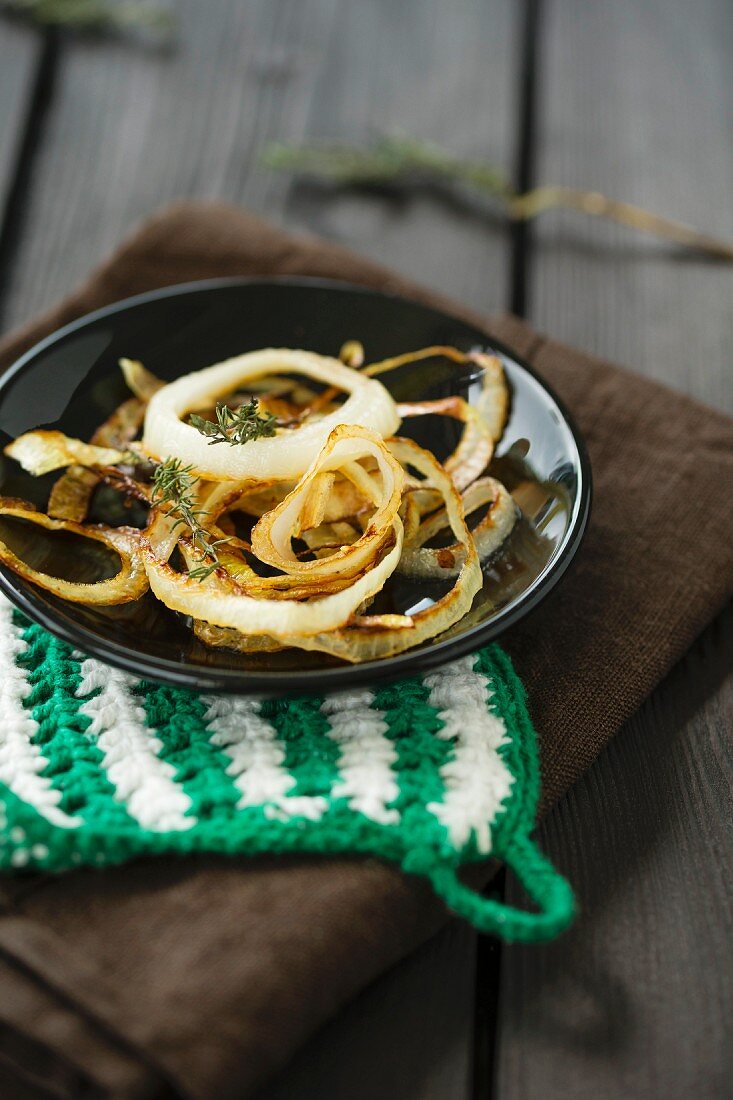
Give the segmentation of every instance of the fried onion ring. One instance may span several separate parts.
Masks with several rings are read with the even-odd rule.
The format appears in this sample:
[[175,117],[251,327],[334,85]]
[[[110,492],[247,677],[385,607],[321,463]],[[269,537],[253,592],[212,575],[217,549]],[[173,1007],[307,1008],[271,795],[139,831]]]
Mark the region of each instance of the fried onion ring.
[[[259,520],[252,532],[252,549],[260,560],[288,574],[303,577],[314,574],[324,577],[335,575],[353,575],[366,569],[377,548],[381,546],[399,510],[404,479],[403,470],[377,435],[363,428],[341,425],[332,431],[325,445],[297,487],[278,505]],[[375,459],[381,479],[380,488],[372,476],[359,467],[368,482],[362,481],[363,488],[378,505],[364,534],[353,544],[343,546],[327,558],[303,562],[298,559],[291,546],[291,538],[303,530],[302,515],[307,506],[311,487],[325,474],[368,457]]]
[[23,434],[4,448],[4,453],[16,461],[28,472],[35,476],[40,476],[51,471],[75,464],[86,467],[102,467],[115,465],[123,462],[129,457],[125,452],[107,447],[101,447],[68,437],[58,430],[35,430]]
[[[333,428],[339,424],[354,424],[370,428],[384,437],[396,431],[400,421],[394,402],[382,384],[350,369],[337,360],[310,352],[288,349],[266,349],[245,354],[182,377],[164,387],[151,397],[145,419],[143,446],[152,457],[174,456],[193,467],[197,475],[211,480],[286,479],[299,478],[318,454]],[[253,379],[283,371],[296,373],[339,388],[350,395],[344,404],[321,419],[282,431],[274,437],[251,440],[246,446],[209,446],[206,439],[193,427],[182,420],[191,411],[212,403]]]
[[[264,634],[273,637],[315,635],[342,626],[379,591],[397,566],[402,549],[403,527],[398,513],[404,472],[375,433],[352,425],[340,425],[331,432],[322,450],[297,486],[273,512],[266,514],[260,531],[253,531],[253,548],[261,559],[283,569],[284,576],[269,578],[237,575],[236,582],[228,572],[226,550],[220,552],[221,566],[202,581],[175,571],[168,562],[176,542],[175,526],[157,516],[149,526],[143,544],[147,572],[153,593],[169,607],[216,626],[233,628],[244,634]],[[363,536],[328,557],[301,563],[288,544],[312,483],[319,474],[366,456],[376,459],[381,480],[372,479],[376,512]],[[194,548],[184,537],[179,544],[188,568],[200,563]],[[225,491],[214,489],[206,501],[209,506],[217,496],[226,503]],[[248,594],[249,588],[268,593],[269,599]],[[248,568],[240,554],[239,563]]]
[[[4,450],[34,476],[62,469],[43,512],[24,501],[0,497],[8,546],[0,540],[0,560],[26,580],[71,601],[95,606],[136,600],[149,588],[167,608],[185,615],[200,641],[254,655],[290,648],[319,652],[347,662],[379,661],[421,644],[472,616],[472,603],[483,582],[481,564],[502,548],[519,514],[512,495],[486,472],[507,418],[509,395],[499,355],[447,346],[428,347],[364,366],[364,348],[353,340],[342,347],[340,360],[306,351],[270,348],[241,355],[164,384],[135,359],[121,359],[120,366],[132,394],[96,430],[88,443],[43,428],[23,434]],[[93,540],[114,553],[121,563],[114,577],[93,583],[64,580],[43,572],[54,553],[40,529]],[[379,378],[397,368],[440,357],[458,365],[459,395],[397,404]],[[448,416],[460,422],[460,442],[443,462],[411,440],[393,436],[404,419],[425,415]],[[103,577],[111,568],[89,556],[89,570],[76,563],[79,546],[61,547],[66,576]],[[97,485],[115,488],[95,496],[94,513],[147,523],[145,530],[84,523]],[[443,386],[452,373],[446,362],[424,368]],[[216,418],[215,432],[189,416]],[[390,577],[398,572],[405,580],[381,593]],[[410,584],[411,579],[431,582],[427,589]],[[222,414],[221,402],[236,416]]]
[[[278,632],[274,639],[281,645],[323,652],[352,663],[385,658],[417,645],[445,631],[467,613],[482,584],[482,576],[477,550],[464,518],[461,499],[452,481],[432,455],[410,440],[394,439],[388,442],[389,449],[403,466],[410,466],[420,471],[426,479],[443,497],[449,526],[465,550],[465,558],[452,589],[429,607],[409,615],[354,615],[341,627],[318,633]],[[207,630],[198,634],[210,644],[221,645],[247,652],[268,648],[273,639],[273,631],[262,631],[266,636],[253,644],[250,638],[238,637],[235,631]],[[241,633],[251,636],[255,631],[248,630]]]
[[[462,494],[464,512],[467,516],[483,505],[490,504],[487,512],[471,532],[482,563],[498,551],[512,531],[517,519],[517,507],[512,497],[501,483],[488,476],[475,482]],[[399,567],[401,573],[417,578],[438,579],[457,575],[465,559],[465,547],[460,541],[441,548],[429,548],[424,545],[435,537],[450,524],[444,507],[424,520],[414,533],[406,534],[405,545]]]
[[70,521],[57,520],[35,510],[32,506],[13,499],[0,498],[0,515],[15,517],[54,532],[65,531],[100,543],[120,557],[120,570],[111,578],[91,583],[73,582],[38,571],[19,558],[4,542],[0,541],[0,560],[21,577],[66,600],[87,605],[116,605],[134,601],[140,598],[148,588],[148,582],[139,551],[139,531],[129,528],[110,528],[99,525],[83,526]]
[[464,429],[457,448],[445,461],[444,467],[451,476],[459,491],[465,489],[482,474],[491,460],[494,448],[494,439],[481,414],[463,399],[455,396],[437,400],[398,405],[398,412],[403,419],[425,415],[440,415],[449,416],[463,422]]
[[165,561],[160,558],[154,545],[143,543],[145,565],[152,592],[168,607],[216,626],[231,627],[244,634],[263,634],[277,638],[296,636],[301,639],[333,630],[345,624],[361,605],[377,593],[397,566],[402,548],[402,525],[398,518],[393,522],[394,544],[381,561],[341,591],[309,600],[299,601],[291,598],[280,600],[254,598],[234,591],[215,574],[201,582],[176,571]]

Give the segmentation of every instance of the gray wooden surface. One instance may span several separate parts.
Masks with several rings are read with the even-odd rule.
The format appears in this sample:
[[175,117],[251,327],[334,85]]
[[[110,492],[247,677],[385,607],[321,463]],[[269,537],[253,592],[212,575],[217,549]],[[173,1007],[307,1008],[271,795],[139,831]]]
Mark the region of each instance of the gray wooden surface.
[[[258,156],[267,142],[324,139],[365,142],[374,132],[397,129],[495,160],[516,174],[523,143],[540,180],[592,187],[732,237],[733,8],[724,0],[624,0],[599,5],[573,0],[465,0],[457,6],[429,0],[177,0],[181,41],[164,55],[126,43],[62,39],[51,59],[34,32],[0,21],[0,305],[6,325],[23,321],[68,290],[140,218],[175,196],[226,197],[291,226],[327,234],[489,313],[519,300],[509,274],[521,246],[529,318],[554,335],[621,361],[719,406],[733,408],[733,270],[579,215],[549,214],[523,240],[475,204],[421,195],[347,193],[294,183],[261,167]],[[321,1032],[262,1100],[313,1100],[322,1096],[415,1100],[559,1098],[730,1096],[733,983],[731,862],[733,689],[726,657],[733,649],[733,614],[718,620],[541,828],[541,840],[577,885],[585,915],[575,931],[550,948],[488,950],[457,924],[385,976]],[[520,125],[524,17],[536,6],[536,113],[532,132]],[[499,1004],[492,998],[501,969]]]
[[733,680],[730,669],[733,635],[731,608],[714,623],[538,831],[541,843],[575,884],[584,912],[575,929],[555,944],[533,950],[518,948],[504,952],[497,1050],[497,1096],[511,1100],[651,1097],[669,1100],[730,1097],[733,1078],[733,932],[731,824],[733,820]]
[[4,210],[14,173],[16,155],[22,142],[24,124],[26,120],[27,107],[32,85],[35,64],[39,53],[39,42],[22,29],[12,26],[3,26],[0,30],[0,88],[2,92],[2,107],[0,111],[0,211]]
[[[495,1073],[497,1095],[504,1100],[657,1097],[672,1100],[733,1095],[733,801],[733,615],[728,608],[540,828],[540,839],[577,888],[584,914],[574,931],[552,947],[504,951]],[[683,0],[616,0],[612,5],[556,0],[542,10],[538,83],[537,174],[543,180],[596,188],[733,240],[733,78],[733,8],[727,0],[702,0],[692,8]],[[529,311],[535,324],[572,343],[623,363],[733,412],[733,267],[677,252],[663,243],[579,215],[551,214],[538,226],[530,266]]]
[[[733,241],[733,204],[730,199],[733,176],[733,5],[727,0],[622,0],[592,4],[579,0],[546,0],[540,22],[537,149],[537,178],[602,191]],[[538,226],[529,297],[532,321],[561,339],[626,364],[712,404],[733,410],[733,267],[677,250],[668,244],[605,221],[570,212],[547,214]]]
[[[261,166],[260,156],[268,142],[299,142],[322,137],[364,142],[378,130],[396,128],[474,149],[506,163],[511,154],[515,8],[510,0],[465,0],[460,21],[448,5],[411,0],[392,3],[350,0],[178,0],[179,48],[162,55],[127,43],[68,41],[62,45],[55,91],[25,211],[26,232],[6,304],[6,323],[20,322],[62,294],[138,220],[164,202],[183,196],[229,199],[292,225],[329,234],[486,309],[500,309],[506,301],[506,232],[460,208],[448,210],[435,199],[384,202],[372,197],[335,196],[332,202]],[[481,106],[476,117],[466,108],[471,99]]]

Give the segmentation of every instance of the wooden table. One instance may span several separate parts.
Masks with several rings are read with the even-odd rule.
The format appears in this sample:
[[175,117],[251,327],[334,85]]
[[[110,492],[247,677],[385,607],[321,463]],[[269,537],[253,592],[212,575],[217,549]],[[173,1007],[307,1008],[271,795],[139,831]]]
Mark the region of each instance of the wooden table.
[[[290,226],[325,233],[487,313],[512,308],[555,336],[628,365],[733,412],[733,269],[577,214],[548,214],[530,230],[511,229],[480,202],[460,196],[333,192],[264,170],[259,155],[267,142],[325,139],[359,142],[394,128],[500,163],[520,187],[539,181],[598,189],[733,239],[733,8],[729,0],[613,0],[455,0],[179,0],[180,44],[164,55],[128,43],[41,36],[14,23],[0,22],[0,305],[4,327],[20,322],[67,291],[136,221],[164,201],[181,196],[227,197]],[[501,1100],[729,1097],[733,1086],[733,688],[730,677],[733,619],[730,609],[715,622],[540,829],[540,840],[577,887],[584,913],[575,930],[554,947],[502,949],[456,924],[375,984],[317,1037],[262,1099],[439,1100],[497,1097]]]

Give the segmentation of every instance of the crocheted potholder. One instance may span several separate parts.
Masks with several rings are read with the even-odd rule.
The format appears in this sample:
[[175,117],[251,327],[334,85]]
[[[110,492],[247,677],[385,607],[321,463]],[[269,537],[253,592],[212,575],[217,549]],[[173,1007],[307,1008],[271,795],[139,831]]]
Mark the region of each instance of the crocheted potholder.
[[[407,872],[426,877],[446,903],[478,928],[516,941],[550,938],[571,921],[573,893],[531,842],[538,789],[537,749],[521,686],[506,655],[495,645],[426,675],[370,690],[273,700],[206,695],[140,680],[80,654],[24,618],[0,596],[0,668],[3,674],[0,719],[0,868],[58,871],[80,865],[107,865],[145,854],[202,851],[243,854],[295,852],[369,854],[393,861]],[[518,910],[472,891],[458,876],[463,864],[495,856],[514,869],[537,911]]]

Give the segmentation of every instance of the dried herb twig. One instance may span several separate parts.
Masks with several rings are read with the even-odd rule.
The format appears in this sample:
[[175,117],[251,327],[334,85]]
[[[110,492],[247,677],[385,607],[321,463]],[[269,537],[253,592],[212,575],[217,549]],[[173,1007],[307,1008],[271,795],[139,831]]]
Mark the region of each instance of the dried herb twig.
[[195,414],[190,415],[189,420],[192,426],[201,434],[209,439],[209,446],[224,442],[233,445],[241,445],[253,440],[275,436],[277,419],[266,411],[263,416],[259,416],[259,403],[257,397],[252,399],[234,410],[224,403],[217,403],[215,411],[216,421],[210,421]]
[[125,0],[119,3],[113,3],[108,0],[0,0],[0,12],[26,21],[41,27],[56,27],[90,33],[123,32],[134,30],[168,34],[174,29],[174,18],[170,11],[145,0]]
[[346,184],[367,184],[390,183],[407,177],[428,178],[469,184],[500,199],[509,200],[514,194],[501,169],[483,162],[455,157],[434,144],[400,135],[383,137],[369,147],[363,148],[343,146],[316,146],[294,147],[273,144],[265,151],[264,162],[269,167],[327,178]]
[[200,521],[200,517],[206,515],[206,511],[195,507],[194,489],[198,479],[193,473],[193,467],[189,465],[184,466],[180,459],[169,458],[156,467],[154,474],[152,503],[167,506],[168,513],[175,517],[174,527],[184,523],[191,531],[193,547],[201,553],[202,563],[195,569],[189,571],[189,576],[201,581],[212,574],[221,565],[216,548],[230,540],[226,538],[212,540]]
[[571,208],[594,216],[603,217],[725,260],[733,260],[733,244],[700,232],[689,226],[628,203],[614,201],[599,193],[558,186],[542,186],[520,195],[509,184],[500,169],[485,162],[457,157],[431,143],[398,135],[381,138],[368,148],[307,146],[302,148],[274,145],[265,152],[264,161],[269,167],[332,180],[346,185],[395,183],[400,181],[421,180],[465,184],[491,197],[512,220],[528,220],[552,208]]

